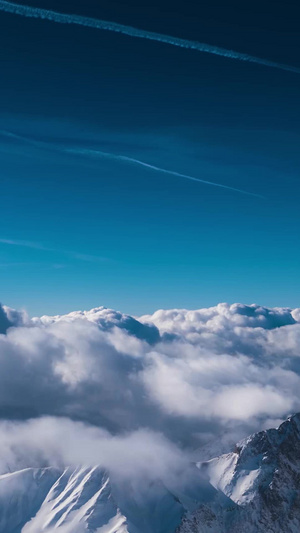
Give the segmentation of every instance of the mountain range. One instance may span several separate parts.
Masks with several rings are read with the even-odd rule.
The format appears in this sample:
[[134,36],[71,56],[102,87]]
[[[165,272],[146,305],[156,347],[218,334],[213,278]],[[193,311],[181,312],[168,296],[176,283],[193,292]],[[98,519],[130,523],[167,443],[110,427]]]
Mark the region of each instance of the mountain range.
[[0,533],[39,533],[43,532],[74,533],[261,533],[299,533],[300,526],[300,413],[290,417],[276,429],[270,429],[256,433],[238,443],[232,451],[207,461],[199,461],[191,466],[190,481],[176,489],[168,487],[159,479],[147,484],[136,487],[133,482],[118,483],[110,473],[97,466],[28,468],[0,475]]

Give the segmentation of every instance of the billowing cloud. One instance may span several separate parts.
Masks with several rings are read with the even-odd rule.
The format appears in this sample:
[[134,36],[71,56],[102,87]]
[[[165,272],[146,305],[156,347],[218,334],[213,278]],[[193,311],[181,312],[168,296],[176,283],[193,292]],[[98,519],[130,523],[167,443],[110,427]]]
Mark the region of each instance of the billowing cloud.
[[7,329],[13,326],[18,326],[27,324],[29,321],[28,317],[25,311],[18,311],[16,310],[0,304],[0,334],[6,333]]
[[54,455],[58,460],[71,462],[102,461],[108,469],[114,461],[121,471],[134,469],[145,473],[149,464],[157,464],[153,472],[163,469],[162,463],[171,471],[189,457],[191,451],[216,435],[232,433],[235,438],[259,429],[300,409],[299,389],[300,385],[300,334],[299,311],[286,308],[269,309],[255,305],[221,304],[215,307],[195,311],[181,310],[160,311],[137,319],[109,309],[102,308],[60,316],[28,319],[26,313],[0,307],[0,415],[3,421],[0,428],[1,454],[5,461],[20,462],[23,455],[15,451],[32,449],[32,457],[40,459],[45,448],[48,462]]
[[32,466],[37,467],[41,465],[61,467],[67,464],[75,467],[82,464],[99,465],[110,472],[112,476],[121,480],[142,477],[152,480],[160,479],[165,480],[171,478],[170,471],[174,473],[174,483],[179,472],[183,475],[188,466],[187,456],[161,434],[150,430],[142,429],[119,435],[114,435],[103,429],[91,426],[65,418],[43,417],[23,422],[0,422],[0,447],[1,451],[0,472],[14,471],[28,465],[28,456]]

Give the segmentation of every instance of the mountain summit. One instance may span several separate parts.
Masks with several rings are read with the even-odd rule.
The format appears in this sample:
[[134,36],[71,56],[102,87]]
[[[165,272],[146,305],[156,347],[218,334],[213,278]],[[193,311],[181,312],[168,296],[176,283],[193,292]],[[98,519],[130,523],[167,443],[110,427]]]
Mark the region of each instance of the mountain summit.
[[[257,433],[245,439],[236,445],[234,452],[220,456],[204,463],[198,463],[201,472],[206,474],[207,478],[214,487],[232,500],[233,506],[225,517],[223,525],[219,526],[220,518],[212,514],[206,521],[201,509],[184,519],[182,526],[177,530],[181,533],[234,533],[299,533],[300,526],[300,413],[289,418],[276,429],[271,429]],[[205,528],[209,522],[209,529]]]

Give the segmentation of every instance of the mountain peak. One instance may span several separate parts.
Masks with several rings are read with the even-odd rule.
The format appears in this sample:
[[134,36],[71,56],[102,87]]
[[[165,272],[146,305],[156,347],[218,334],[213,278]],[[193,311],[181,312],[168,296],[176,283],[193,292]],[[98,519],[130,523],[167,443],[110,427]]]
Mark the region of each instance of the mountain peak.
[[[299,492],[300,474],[300,413],[290,417],[276,429],[265,430],[252,435],[238,443],[234,451],[198,465],[202,473],[205,474],[214,487],[226,495],[236,506],[230,520],[230,530],[228,523],[223,531],[232,533],[272,533],[295,533],[300,531],[300,496]],[[199,524],[199,528],[191,531],[202,532]],[[216,529],[216,533],[222,531]]]
[[108,472],[99,467],[29,468],[0,475],[0,533],[35,533],[55,531],[65,533],[268,533],[298,533],[300,529],[300,413],[290,417],[277,428],[258,432],[239,442],[234,451],[199,464],[197,469],[192,468],[188,483],[183,483],[182,487],[169,489],[159,480],[137,486],[128,480],[125,484],[111,478]]

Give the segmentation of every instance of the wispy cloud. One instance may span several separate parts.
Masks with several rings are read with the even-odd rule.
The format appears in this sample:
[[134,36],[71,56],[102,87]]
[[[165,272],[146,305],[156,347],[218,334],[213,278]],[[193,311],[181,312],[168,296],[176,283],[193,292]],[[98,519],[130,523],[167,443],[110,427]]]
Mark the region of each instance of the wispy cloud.
[[204,43],[183,39],[176,37],[145,30],[109,21],[71,14],[60,13],[55,11],[23,5],[2,0],[0,0],[0,10],[17,15],[32,18],[45,19],[57,23],[79,25],[96,29],[101,30],[124,34],[131,37],[145,39],[159,42],[178,47],[205,53],[216,55],[230,59],[254,63],[265,66],[300,74],[300,69],[296,67],[256,57],[251,55]]
[[34,249],[45,251],[52,251],[50,252],[56,251],[51,248],[48,248],[38,243],[29,241],[17,240],[10,239],[0,238],[0,243],[3,244],[15,246],[19,246]]
[[143,161],[132,158],[127,156],[94,150],[86,149],[66,149],[67,152],[82,155],[93,157],[104,157],[114,159],[128,163],[134,164],[154,171],[182,178],[207,185],[229,190],[243,194],[261,198],[264,196],[254,193],[248,191],[212,181],[199,178],[186,174],[180,173],[176,171],[156,166]]
[[89,158],[100,159],[108,159],[120,161],[126,164],[134,164],[148,169],[152,171],[170,175],[206,185],[228,190],[242,194],[259,198],[264,198],[262,195],[242,189],[193,176],[157,166],[144,161],[123,155],[99,150],[82,148],[78,147],[74,148],[70,148],[54,143],[37,140],[26,136],[22,136],[10,131],[4,130],[0,130],[0,134],[8,139],[12,139],[31,144],[34,147],[45,149],[55,150],[61,153]]
[[14,268],[18,269],[27,268],[35,268],[51,270],[56,270],[63,269],[67,266],[63,264],[56,264],[58,263],[51,264],[39,262],[0,262],[0,267],[1,269]]
[[[63,255],[73,259],[82,261],[91,262],[104,262],[108,260],[107,258],[88,254],[84,254],[79,252],[66,250],[61,250],[54,248],[45,246],[42,244],[35,242],[23,240],[13,239],[0,238],[0,244],[12,246],[23,247],[41,251],[54,253]],[[62,266],[56,266],[56,268],[60,268]]]

